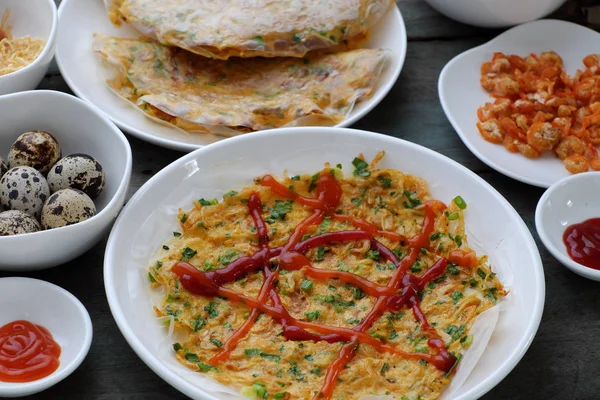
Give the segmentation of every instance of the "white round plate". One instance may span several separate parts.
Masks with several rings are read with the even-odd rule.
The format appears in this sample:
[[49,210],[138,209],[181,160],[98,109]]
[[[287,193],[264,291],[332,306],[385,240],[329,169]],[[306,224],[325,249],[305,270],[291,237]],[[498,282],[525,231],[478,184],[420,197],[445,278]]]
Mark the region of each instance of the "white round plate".
[[60,364],[57,370],[48,376],[32,382],[20,383],[14,383],[0,382],[0,397],[7,397],[11,398],[31,395],[47,389],[66,378],[79,367],[87,355],[91,345],[93,333],[91,319],[86,309],[78,299],[63,288],[47,282],[35,279],[15,277],[0,279],[0,304],[2,308],[0,315],[0,326],[18,320],[25,320],[42,326],[49,330],[55,341],[61,346]]
[[[352,173],[352,159],[360,153],[370,160],[382,149],[388,154],[381,162],[381,167],[398,169],[427,179],[433,197],[449,202],[459,193],[468,203],[466,218],[470,245],[479,252],[488,254],[493,268],[511,293],[503,303],[498,323],[486,350],[467,380],[458,390],[452,400],[468,400],[480,397],[501,381],[517,364],[533,340],[541,319],[545,294],[543,269],[538,250],[526,225],[511,205],[491,186],[471,171],[440,154],[415,144],[383,135],[362,131],[339,128],[304,128],[281,129],[240,136],[202,148],[177,160],[154,176],[133,196],[119,217],[110,235],[105,255],[104,272],[105,288],[112,313],[123,335],[141,359],[164,380],[185,394],[195,399],[214,400],[214,396],[193,382],[198,373],[189,370],[175,361],[166,331],[153,313],[146,269],[160,245],[170,237],[176,225],[176,211],[179,206],[186,209],[192,206],[193,199],[219,197],[228,191],[252,184],[255,177],[268,173],[281,175],[286,169],[291,175],[309,173],[322,169],[324,162],[342,163],[344,172]],[[165,222],[149,224],[149,218],[157,220]]]
[[529,159],[518,153],[511,153],[505,149],[503,145],[490,143],[483,139],[476,126],[477,120],[477,108],[493,100],[480,84],[480,68],[483,63],[490,60],[495,52],[525,56],[546,51],[554,51],[563,59],[565,68],[569,74],[574,74],[576,70],[584,68],[582,60],[587,55],[600,52],[600,34],[587,28],[569,22],[554,20],[540,20],[521,25],[507,31],[485,44],[467,51],[455,57],[445,66],[440,75],[438,87],[440,101],[448,119],[467,147],[482,161],[495,170],[512,178],[528,184],[546,188],[562,178],[570,175],[561,161],[548,151],[536,160]]
[[[102,0],[63,0],[59,10],[59,25],[56,54],[57,63],[66,82],[76,95],[98,107],[108,115],[117,126],[136,137],[162,147],[188,152],[216,141],[213,135],[188,134],[178,129],[154,122],[133,106],[110,91],[105,82],[105,74],[92,50],[92,34],[99,33],[122,37],[136,37],[140,35],[132,28],[127,26],[120,28],[113,26],[108,17]],[[384,98],[395,83],[404,63],[407,45],[407,36],[403,19],[398,8],[394,6],[375,27],[365,47],[391,49],[391,54],[388,64],[382,72],[375,91],[370,98],[357,104],[351,114],[337,126],[348,126],[356,122],[370,111]]]

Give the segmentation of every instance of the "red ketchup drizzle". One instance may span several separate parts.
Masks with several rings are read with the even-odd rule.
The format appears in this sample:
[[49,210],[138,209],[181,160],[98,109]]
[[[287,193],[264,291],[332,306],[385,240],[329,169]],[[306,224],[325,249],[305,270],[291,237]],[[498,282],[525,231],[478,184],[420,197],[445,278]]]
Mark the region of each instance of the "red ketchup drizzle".
[[[210,297],[219,295],[227,298],[231,301],[244,303],[253,309],[251,314],[241,327],[226,341],[221,352],[211,358],[209,362],[213,365],[225,360],[251,329],[260,313],[266,313],[282,326],[284,337],[289,340],[303,341],[307,340],[346,343],[340,350],[337,359],[328,367],[323,386],[315,398],[331,399],[338,376],[354,356],[359,344],[367,344],[382,352],[397,354],[405,358],[425,361],[446,372],[450,372],[458,359],[447,351],[444,342],[427,320],[420,307],[419,291],[424,289],[427,284],[441,276],[446,269],[448,260],[441,258],[419,278],[406,272],[416,260],[422,247],[429,247],[429,237],[433,231],[436,213],[444,210],[446,206],[438,201],[430,201],[424,204],[425,215],[421,233],[409,239],[397,233],[384,231],[364,220],[334,213],[340,202],[342,190],[332,173],[326,168],[317,179],[316,198],[304,197],[290,190],[268,174],[262,178],[261,184],[270,188],[273,193],[311,208],[315,211],[297,226],[285,246],[277,248],[269,248],[267,228],[261,216],[262,206],[259,195],[255,192],[249,197],[248,208],[256,228],[259,244],[257,252],[250,256],[241,257],[220,270],[204,272],[185,262],[178,262],[171,270],[178,276],[183,287],[192,294]],[[320,280],[335,279],[355,285],[368,295],[378,297],[375,305],[363,320],[352,329],[323,325],[293,318],[284,307],[274,286],[280,270],[302,270],[306,276]],[[390,280],[385,287],[348,272],[313,268],[304,253],[314,248],[328,244],[352,242],[368,239],[372,249],[377,250],[381,257],[394,264],[396,268]],[[387,345],[365,333],[385,311],[398,311],[405,307],[410,307],[424,332],[429,335],[428,344],[434,353],[408,353]],[[223,286],[259,269],[263,271],[264,281],[257,299],[245,296]],[[359,230],[325,233],[300,241],[308,228],[321,223],[326,215],[335,220],[349,222]],[[376,239],[375,235],[410,244],[410,252],[399,261],[392,251]],[[453,257],[462,264],[470,264],[472,257],[466,252]],[[277,257],[278,267],[273,272],[269,268],[269,261]]]
[[569,256],[576,262],[592,269],[600,270],[600,218],[592,218],[580,223],[569,225],[565,231],[563,236],[563,240],[566,246]]

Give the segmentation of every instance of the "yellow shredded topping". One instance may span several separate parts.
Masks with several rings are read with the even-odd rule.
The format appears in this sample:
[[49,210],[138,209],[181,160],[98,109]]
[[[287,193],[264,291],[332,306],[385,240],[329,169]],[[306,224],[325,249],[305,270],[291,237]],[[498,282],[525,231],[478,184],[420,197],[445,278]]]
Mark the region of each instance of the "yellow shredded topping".
[[33,38],[29,36],[17,37],[12,37],[12,26],[7,23],[10,15],[10,9],[5,9],[0,25],[0,76],[6,75],[17,71],[25,67],[33,62],[39,56],[46,44],[45,40],[37,38]]

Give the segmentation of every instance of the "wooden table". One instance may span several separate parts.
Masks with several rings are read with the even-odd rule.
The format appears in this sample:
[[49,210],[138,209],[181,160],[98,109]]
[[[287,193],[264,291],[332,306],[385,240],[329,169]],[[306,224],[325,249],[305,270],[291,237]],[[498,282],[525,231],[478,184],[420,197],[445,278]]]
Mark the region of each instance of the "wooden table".
[[[437,80],[442,67],[454,56],[465,50],[487,41],[500,32],[465,26],[441,16],[420,0],[398,0],[399,5],[405,20],[409,37],[408,53],[403,71],[395,87],[377,108],[355,125],[356,128],[384,133],[423,145],[450,157],[474,171],[496,188],[519,212],[535,237],[544,262],[547,290],[544,316],[535,340],[526,355],[510,375],[486,396],[485,400],[506,399],[600,399],[600,351],[597,342],[600,335],[600,293],[598,284],[575,275],[559,264],[545,249],[539,240],[534,225],[534,209],[543,190],[517,182],[494,171],[479,161],[462,143],[446,119],[438,101]],[[61,383],[34,397],[42,399],[181,399],[185,397],[160,379],[138,358],[125,341],[112,318],[104,291],[102,271],[106,239],[78,259],[54,269],[22,275],[46,280],[67,289],[81,300],[91,315],[94,328],[94,339],[88,356],[79,369]],[[182,155],[141,141],[128,135],[133,151],[133,173],[128,198],[154,174]],[[580,6],[590,5],[591,0],[569,1],[555,17],[584,22]],[[54,65],[38,88],[71,92]],[[10,273],[0,273],[0,277],[17,275]]]

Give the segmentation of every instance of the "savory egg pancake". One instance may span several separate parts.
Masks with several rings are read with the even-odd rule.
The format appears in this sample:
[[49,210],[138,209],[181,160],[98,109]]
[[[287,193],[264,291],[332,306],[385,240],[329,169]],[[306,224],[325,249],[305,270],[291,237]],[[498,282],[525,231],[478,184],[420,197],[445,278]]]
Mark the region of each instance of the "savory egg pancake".
[[387,52],[377,49],[363,49],[331,54],[311,55],[304,58],[277,58],[231,59],[227,61],[208,59],[177,48],[167,47],[149,39],[124,39],[95,34],[94,50],[114,71],[113,77],[107,82],[115,93],[134,104],[151,117],[167,122],[188,131],[208,132],[229,136],[244,132],[294,125],[333,125],[341,121],[350,113],[356,102],[371,94],[387,58]]
[[390,395],[397,399],[435,400],[450,381],[462,355],[474,340],[470,330],[477,316],[503,299],[506,293],[484,256],[477,256],[467,243],[463,213],[468,205],[459,195],[447,205],[431,198],[426,181],[396,170],[375,168],[382,153],[369,165],[361,157],[353,160],[354,172],[344,176],[340,167],[327,166],[315,175],[274,177],[270,175],[257,178],[254,185],[225,193],[222,200],[200,198],[189,211],[179,211],[180,228],[163,247],[148,274],[151,286],[165,294],[163,303],[154,308],[158,316],[173,321],[178,342],[173,344],[174,356],[184,365],[236,389],[250,399],[357,399],[367,394]]
[[246,57],[275,57],[281,56],[302,57],[310,50],[329,48],[337,50],[355,48],[365,39],[369,30],[391,6],[393,0],[215,0],[211,1],[197,0],[171,0],[167,1],[145,0],[105,0],[111,20],[118,25],[123,21],[128,22],[145,35],[162,43],[182,48],[209,58],[226,59],[233,56]]

